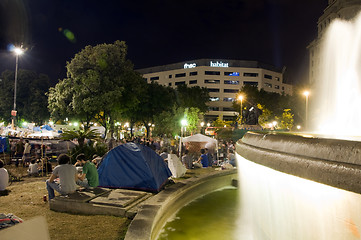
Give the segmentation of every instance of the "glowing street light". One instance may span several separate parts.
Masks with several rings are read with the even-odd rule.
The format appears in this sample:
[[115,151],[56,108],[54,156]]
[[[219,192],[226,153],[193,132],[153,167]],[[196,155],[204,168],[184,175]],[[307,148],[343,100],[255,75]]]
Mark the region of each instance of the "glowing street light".
[[240,116],[241,123],[242,125],[243,112],[242,114],[243,106],[243,102],[244,96],[243,95],[239,95],[237,99],[241,102],[241,112],[240,110],[241,114],[241,118]]
[[305,107],[305,129],[308,130],[308,98],[310,94],[310,92],[306,90],[306,91],[303,92],[303,94],[305,97],[306,102],[304,103],[306,104]]
[[18,67],[18,63],[19,55],[23,54],[24,50],[20,47],[20,48],[17,47],[13,49],[14,54],[15,52],[16,60],[15,76],[14,91],[14,104],[12,112],[11,110],[12,122],[12,129],[15,129],[15,119],[17,114],[16,109],[16,101],[17,87],[17,83]]

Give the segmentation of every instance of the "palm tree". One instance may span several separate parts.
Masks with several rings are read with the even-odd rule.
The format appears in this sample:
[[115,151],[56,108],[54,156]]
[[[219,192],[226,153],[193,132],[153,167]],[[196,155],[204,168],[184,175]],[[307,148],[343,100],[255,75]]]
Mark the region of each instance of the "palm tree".
[[84,145],[84,143],[85,139],[94,140],[100,140],[101,138],[99,133],[94,129],[87,129],[85,130],[81,128],[82,129],[80,129],[76,131],[71,130],[67,131],[64,131],[61,137],[61,139],[66,140],[70,140],[77,139],[79,146],[81,149]]

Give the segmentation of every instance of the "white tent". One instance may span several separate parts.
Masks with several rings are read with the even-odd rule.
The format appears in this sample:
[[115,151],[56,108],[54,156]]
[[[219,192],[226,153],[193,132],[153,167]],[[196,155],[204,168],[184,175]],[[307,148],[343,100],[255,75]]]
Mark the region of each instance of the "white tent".
[[187,170],[183,165],[177,155],[173,154],[168,154],[168,166],[174,178],[178,178],[184,176]]
[[208,143],[216,145],[217,144],[217,140],[213,138],[200,134],[195,134],[195,135],[183,138],[182,142],[206,142],[208,145]]

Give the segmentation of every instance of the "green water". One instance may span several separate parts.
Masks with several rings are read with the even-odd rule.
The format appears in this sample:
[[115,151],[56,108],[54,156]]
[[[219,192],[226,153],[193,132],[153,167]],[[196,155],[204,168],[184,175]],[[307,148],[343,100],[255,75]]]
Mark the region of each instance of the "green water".
[[159,240],[200,240],[204,239],[211,240],[217,240],[221,239],[228,240],[236,239],[233,237],[236,227],[237,217],[239,213],[238,209],[239,207],[239,201],[238,190],[232,187],[213,192],[195,200],[181,209],[176,215],[173,220],[167,223],[163,229],[158,239]]

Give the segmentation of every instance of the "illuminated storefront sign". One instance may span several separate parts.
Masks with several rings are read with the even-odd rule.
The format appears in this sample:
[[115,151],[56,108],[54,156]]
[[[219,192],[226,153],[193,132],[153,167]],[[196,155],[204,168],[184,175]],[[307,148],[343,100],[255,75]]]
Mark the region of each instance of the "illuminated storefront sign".
[[223,63],[222,61],[218,62],[219,61],[213,62],[211,60],[210,65],[212,67],[229,67],[228,64],[229,63]]
[[189,68],[195,68],[196,67],[196,63],[190,63],[192,64],[185,63],[184,65],[184,69]]

